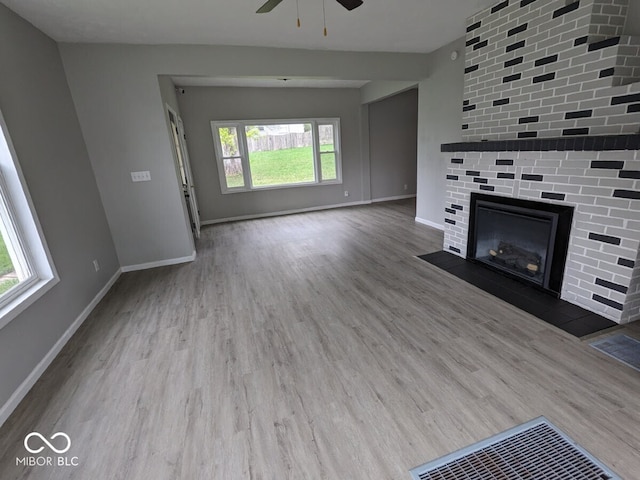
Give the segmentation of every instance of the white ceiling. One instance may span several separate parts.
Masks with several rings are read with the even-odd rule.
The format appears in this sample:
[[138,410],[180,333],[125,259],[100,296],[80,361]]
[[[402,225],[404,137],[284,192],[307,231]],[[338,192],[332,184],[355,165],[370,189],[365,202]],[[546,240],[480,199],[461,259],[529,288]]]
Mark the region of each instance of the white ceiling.
[[465,19],[499,0],[365,0],[362,6],[349,12],[334,0],[325,0],[328,36],[323,38],[323,0],[298,0],[302,27],[296,28],[296,0],[284,0],[273,12],[258,15],[254,13],[265,0],[0,0],[4,4],[56,40],[62,42],[103,43],[236,45],[280,47],[327,50],[406,52],[427,53],[465,35]]

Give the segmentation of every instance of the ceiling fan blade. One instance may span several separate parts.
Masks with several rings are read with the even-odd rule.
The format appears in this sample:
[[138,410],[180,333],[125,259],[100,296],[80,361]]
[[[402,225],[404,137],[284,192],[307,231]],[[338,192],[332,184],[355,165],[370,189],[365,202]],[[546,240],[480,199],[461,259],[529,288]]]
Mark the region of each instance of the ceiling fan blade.
[[276,6],[282,2],[282,0],[269,0],[257,10],[256,13],[267,13],[273,10]]
[[343,7],[350,11],[362,5],[364,1],[360,0],[337,0]]

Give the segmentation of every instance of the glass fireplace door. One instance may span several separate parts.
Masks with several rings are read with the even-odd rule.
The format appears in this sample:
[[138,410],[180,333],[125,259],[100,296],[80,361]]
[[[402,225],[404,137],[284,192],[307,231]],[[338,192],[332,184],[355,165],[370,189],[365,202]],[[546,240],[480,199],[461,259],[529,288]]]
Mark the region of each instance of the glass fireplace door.
[[548,217],[538,215],[516,207],[497,207],[479,201],[476,207],[475,230],[475,260],[489,264],[493,267],[524,278],[541,286],[546,286],[545,281],[547,277],[547,264],[553,255],[553,247],[552,240],[555,235],[555,224],[553,216]]

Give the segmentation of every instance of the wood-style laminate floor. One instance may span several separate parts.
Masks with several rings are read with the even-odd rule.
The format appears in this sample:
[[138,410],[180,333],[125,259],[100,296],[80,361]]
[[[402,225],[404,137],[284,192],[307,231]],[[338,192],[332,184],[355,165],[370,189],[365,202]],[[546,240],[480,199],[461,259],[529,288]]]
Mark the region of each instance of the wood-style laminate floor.
[[[588,345],[413,256],[441,249],[442,233],[414,223],[414,204],[407,201],[219,225],[204,229],[195,263],[124,274],[0,430],[0,479],[113,479],[320,480],[409,480],[408,469],[543,414],[625,479],[640,480],[640,373],[596,351]],[[23,438],[34,430],[48,436],[61,430],[69,435],[73,444],[65,456],[78,458],[78,467],[16,467],[16,457],[25,457]],[[640,338],[639,326],[625,328],[626,332]]]

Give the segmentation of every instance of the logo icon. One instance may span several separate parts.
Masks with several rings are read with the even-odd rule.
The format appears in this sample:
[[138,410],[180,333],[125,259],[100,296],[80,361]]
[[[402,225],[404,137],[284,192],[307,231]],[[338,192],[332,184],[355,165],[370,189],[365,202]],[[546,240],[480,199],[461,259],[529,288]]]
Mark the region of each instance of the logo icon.
[[[47,447],[57,454],[61,454],[65,453],[69,450],[71,446],[71,442],[70,437],[66,433],[62,432],[57,432],[51,436],[50,440],[54,441],[53,440],[59,437],[63,437],[66,441],[66,447],[62,449],[58,449],[42,435],[37,432],[31,432],[25,437],[24,441],[24,445],[26,450],[33,454],[37,454],[41,452]],[[30,447],[30,441],[33,437],[37,437],[45,444],[36,449]]]

